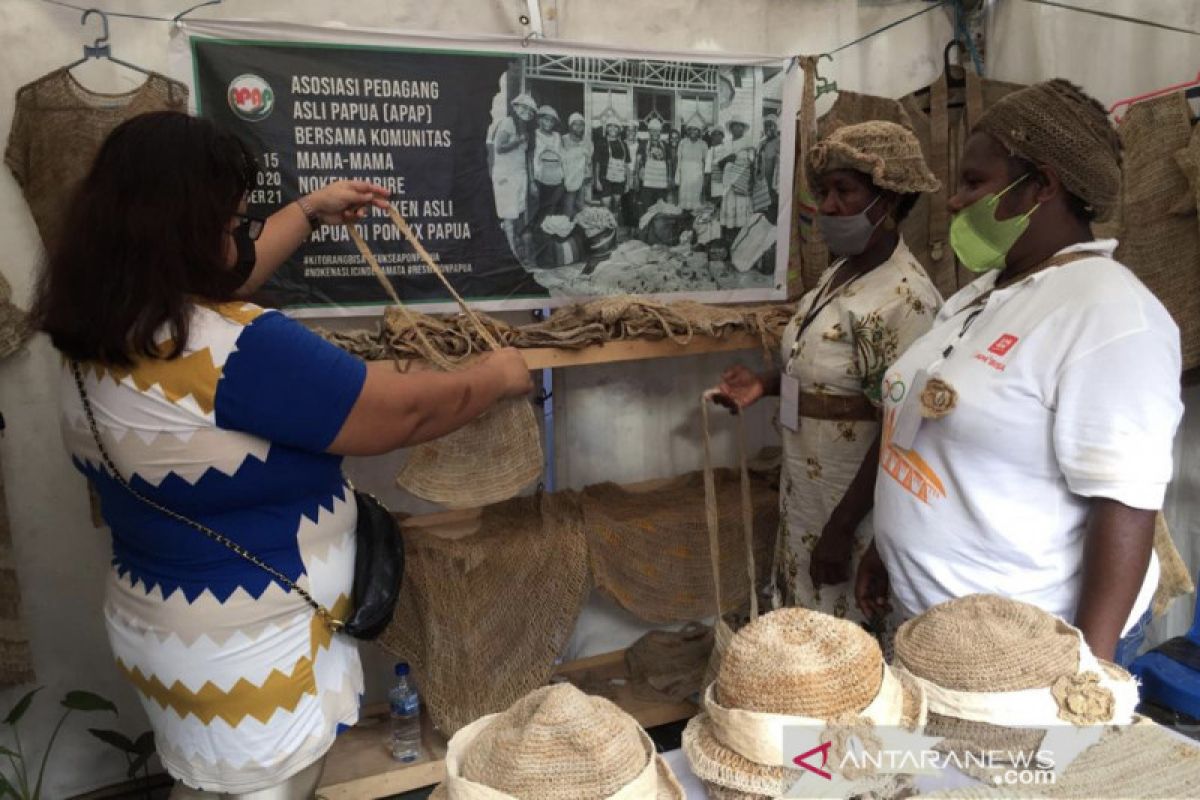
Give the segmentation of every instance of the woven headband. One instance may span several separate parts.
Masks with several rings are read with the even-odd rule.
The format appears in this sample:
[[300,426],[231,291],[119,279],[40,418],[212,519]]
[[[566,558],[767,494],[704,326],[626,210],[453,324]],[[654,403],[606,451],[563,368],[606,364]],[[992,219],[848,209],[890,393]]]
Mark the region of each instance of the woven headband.
[[[513,796],[462,777],[460,773],[461,760],[470,744],[501,714],[492,714],[483,717],[458,731],[448,743],[445,758],[447,776],[445,782],[449,800],[516,800]],[[604,800],[657,800],[659,788],[658,758],[652,741],[645,731],[638,729],[648,756],[646,766],[636,778]]]
[[1060,772],[1085,748],[1099,741],[1106,725],[1131,725],[1139,701],[1137,680],[1133,679],[1115,679],[1105,670],[1086,644],[1080,631],[1071,627],[1079,643],[1079,666],[1076,673],[1059,676],[1050,686],[1013,691],[977,692],[949,689],[918,676],[912,675],[925,694],[930,712],[957,719],[1006,727],[1047,730],[1041,748],[1054,754],[1054,772]]
[[[722,744],[750,761],[763,765],[776,766],[786,763],[783,747],[785,729],[795,729],[805,741],[795,743],[812,747],[821,746],[828,720],[795,715],[787,715],[726,708],[715,700],[714,683],[705,691],[704,704],[716,737]],[[904,707],[904,687],[891,669],[884,665],[882,682],[875,698],[862,711],[854,713],[855,717],[864,717],[879,725],[899,725],[903,717]],[[926,717],[926,708],[923,699],[917,724],[924,725]]]

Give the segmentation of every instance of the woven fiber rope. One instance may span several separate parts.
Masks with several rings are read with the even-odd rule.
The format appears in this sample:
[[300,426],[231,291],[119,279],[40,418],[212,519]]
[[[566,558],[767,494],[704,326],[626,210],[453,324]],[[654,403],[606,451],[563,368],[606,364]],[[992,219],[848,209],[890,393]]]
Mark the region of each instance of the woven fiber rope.
[[665,304],[628,296],[618,296],[557,309],[543,322],[516,327],[479,313],[473,320],[464,316],[424,315],[408,309],[391,308],[386,312],[384,321],[373,330],[338,331],[316,330],[324,338],[355,355],[368,360],[423,359],[448,369],[488,349],[488,344],[475,326],[476,321],[504,346],[576,350],[613,341],[672,339],[684,345],[698,335],[718,339],[741,333],[757,337],[768,354],[775,350],[794,309],[784,305],[732,306],[710,306],[688,301]]
[[[514,398],[499,402],[478,418],[444,437],[412,448],[396,479],[397,485],[417,496],[453,508],[469,508],[497,502],[513,497],[540,476],[543,468],[543,457],[538,419],[528,399]],[[406,317],[425,356],[441,369],[452,370],[456,365],[443,357],[401,301],[353,223],[346,226],[356,246],[394,302],[398,313]],[[394,207],[389,206],[390,217],[433,274],[439,278],[460,307],[464,316],[490,350],[498,350],[501,344],[457,293]]]
[[447,735],[485,714],[498,712],[550,679],[555,661],[568,641],[589,588],[586,546],[577,497],[567,493],[511,500],[482,510],[475,532],[460,538],[446,538],[413,525],[404,527],[406,569],[395,618],[378,642],[387,652],[411,663],[434,724]]

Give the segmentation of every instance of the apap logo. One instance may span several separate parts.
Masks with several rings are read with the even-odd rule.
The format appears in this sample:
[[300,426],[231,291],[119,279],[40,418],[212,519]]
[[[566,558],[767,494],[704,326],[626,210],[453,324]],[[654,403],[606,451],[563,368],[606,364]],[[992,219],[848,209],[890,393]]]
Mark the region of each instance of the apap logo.
[[265,80],[255,74],[243,74],[231,81],[228,90],[228,102],[230,107],[239,118],[252,122],[258,122],[266,119],[272,112],[275,100],[273,90]]

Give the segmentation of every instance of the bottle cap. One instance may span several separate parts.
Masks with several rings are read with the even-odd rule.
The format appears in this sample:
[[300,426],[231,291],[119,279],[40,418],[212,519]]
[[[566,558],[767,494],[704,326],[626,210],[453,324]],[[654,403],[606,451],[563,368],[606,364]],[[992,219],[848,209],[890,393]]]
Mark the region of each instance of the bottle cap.
[[399,677],[406,676],[410,673],[409,663],[405,662],[396,662],[394,669],[394,674]]

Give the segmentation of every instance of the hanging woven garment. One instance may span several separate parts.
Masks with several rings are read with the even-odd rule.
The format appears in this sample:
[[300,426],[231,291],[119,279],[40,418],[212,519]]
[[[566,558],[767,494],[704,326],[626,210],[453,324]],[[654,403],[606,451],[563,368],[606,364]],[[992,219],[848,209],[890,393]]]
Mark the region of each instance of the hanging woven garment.
[[[520,397],[500,402],[472,422],[445,436],[412,448],[396,479],[398,486],[421,498],[453,508],[477,507],[509,499],[540,476],[543,468],[543,458],[538,420],[529,401]],[[489,349],[498,350],[502,346],[453,288],[397,211],[389,205],[391,219],[432,272],[441,280]],[[353,223],[346,226],[356,246],[392,298],[399,313],[409,314]],[[422,355],[435,366],[448,371],[457,368],[425,337],[421,326],[413,319],[411,325],[424,350]]]
[[926,160],[942,187],[936,192],[922,195],[900,227],[906,243],[925,269],[943,297],[949,297],[979,276],[958,267],[949,239],[951,217],[947,202],[958,191],[959,163],[968,136],[985,111],[1004,96],[1024,87],[1020,85],[981,78],[973,68],[950,67],[963,73],[963,84],[951,87],[950,76],[944,73],[928,87],[901,99],[900,104],[921,144]]
[[405,576],[394,620],[378,641],[383,650],[410,663],[435,726],[447,736],[483,715],[498,712],[550,679],[554,664],[569,639],[589,589],[586,546],[577,496],[569,492],[514,499],[476,512],[453,512],[436,517],[425,524],[404,526]]
[[0,360],[18,351],[33,332],[29,327],[26,313],[11,302],[11,288],[4,276],[0,274]]
[[1182,91],[1134,104],[1119,127],[1124,153],[1120,243],[1114,258],[1130,268],[1166,307],[1179,327],[1184,370],[1200,366],[1200,227],[1197,223],[1196,197],[1176,154],[1189,148],[1193,135],[1190,106]]
[[21,600],[13,555],[3,481],[0,477],[0,688],[32,682],[34,678],[29,641],[21,617]]

